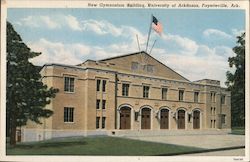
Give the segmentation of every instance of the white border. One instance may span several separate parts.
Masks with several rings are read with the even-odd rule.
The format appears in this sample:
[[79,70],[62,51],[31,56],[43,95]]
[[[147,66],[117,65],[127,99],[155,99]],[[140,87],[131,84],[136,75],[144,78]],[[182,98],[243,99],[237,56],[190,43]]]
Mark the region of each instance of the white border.
[[[245,76],[246,84],[246,94],[245,92],[246,100],[246,133],[245,137],[246,141],[246,153],[245,157],[241,157],[227,156],[226,157],[220,156],[181,156],[173,157],[165,156],[167,157],[137,156],[129,156],[131,157],[123,156],[114,157],[108,156],[43,156],[6,156],[5,143],[5,120],[6,108],[5,110],[6,96],[2,94],[6,94],[6,60],[6,24],[7,8],[50,8],[54,7],[59,8],[88,8],[88,3],[103,3],[104,1],[85,1],[74,0],[70,1],[64,0],[65,1],[59,0],[8,0],[6,3],[6,0],[2,0],[1,3],[1,74],[1,101],[1,107],[0,111],[1,115],[1,123],[0,127],[1,129],[0,134],[1,138],[0,143],[1,145],[0,160],[9,161],[44,161],[51,162],[58,161],[62,162],[71,161],[105,161],[115,161],[119,160],[120,162],[129,161],[155,161],[159,162],[168,161],[177,162],[185,160],[187,162],[191,161],[218,162],[226,161],[230,162],[237,161],[250,161],[249,152],[249,130],[250,126],[249,121],[249,68],[249,0],[227,1],[166,1],[155,1],[151,0],[145,1],[134,0],[128,1],[106,1],[104,2],[111,3],[116,3],[123,4],[128,2],[132,3],[136,3],[145,4],[148,2],[153,3],[162,3],[164,2],[170,4],[170,6],[175,3],[184,3],[195,4],[199,3],[214,4],[222,4],[220,3],[226,4],[230,6],[232,3],[236,3],[240,5],[240,8],[234,8],[237,9],[245,9],[246,11],[245,19],[246,25],[246,78]],[[183,9],[194,9],[190,7],[182,8]],[[222,8],[209,8],[212,9],[224,9]],[[205,8],[196,8],[199,9],[207,9]],[[97,8],[104,8],[102,7],[94,7]],[[172,8],[177,8],[175,7],[169,7]],[[233,8],[227,8],[230,9],[235,9]]]

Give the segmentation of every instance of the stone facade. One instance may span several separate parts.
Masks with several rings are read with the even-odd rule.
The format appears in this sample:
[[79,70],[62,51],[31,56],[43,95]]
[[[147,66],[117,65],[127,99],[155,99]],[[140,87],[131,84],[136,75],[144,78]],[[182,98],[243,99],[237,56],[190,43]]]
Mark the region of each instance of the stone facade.
[[43,82],[50,87],[59,88],[59,92],[47,108],[53,110],[53,116],[47,119],[42,119],[43,124],[39,125],[29,122],[27,126],[21,129],[23,134],[22,139],[24,141],[49,139],[55,137],[98,135],[111,135],[132,132],[155,132],[162,133],[183,131],[183,133],[193,131],[231,130],[231,108],[230,93],[224,88],[220,87],[220,82],[215,80],[205,79],[192,82],[185,78],[143,51],[137,53],[129,54],[97,61],[88,60],[81,64],[74,66],[55,64],[50,64],[44,65],[41,71],[43,78]]

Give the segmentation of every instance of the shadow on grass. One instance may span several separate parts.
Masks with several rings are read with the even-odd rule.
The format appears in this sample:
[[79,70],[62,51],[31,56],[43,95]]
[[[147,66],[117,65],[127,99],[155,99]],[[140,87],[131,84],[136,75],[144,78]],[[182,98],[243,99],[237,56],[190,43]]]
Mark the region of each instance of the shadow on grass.
[[14,147],[10,146],[7,148],[22,148],[26,149],[39,148],[54,147],[64,147],[81,145],[87,145],[87,142],[83,141],[59,141],[55,142],[48,142],[44,143],[46,142],[37,143],[35,146],[32,142],[32,144],[26,143],[22,144],[18,144],[15,146]]

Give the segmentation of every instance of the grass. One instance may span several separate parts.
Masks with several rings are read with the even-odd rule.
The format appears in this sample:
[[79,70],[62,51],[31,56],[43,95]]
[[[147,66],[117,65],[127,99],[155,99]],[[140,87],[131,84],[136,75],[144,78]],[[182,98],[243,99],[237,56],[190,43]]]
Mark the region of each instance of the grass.
[[32,142],[20,143],[13,147],[7,145],[7,155],[100,155],[119,156],[123,155],[124,156],[149,156],[165,154],[183,153],[202,150],[201,148],[189,147],[176,145],[156,143],[122,138],[114,137],[108,137],[105,136],[101,137],[86,137],[70,138],[66,138],[56,139],[38,142]]
[[245,135],[245,128],[243,127],[233,127],[232,129],[232,133],[230,134],[239,135]]

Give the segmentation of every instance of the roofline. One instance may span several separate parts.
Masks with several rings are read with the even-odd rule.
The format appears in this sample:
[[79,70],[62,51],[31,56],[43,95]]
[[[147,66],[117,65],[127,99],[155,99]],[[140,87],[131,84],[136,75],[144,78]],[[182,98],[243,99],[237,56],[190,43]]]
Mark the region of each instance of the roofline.
[[51,66],[58,66],[65,67],[74,68],[81,69],[85,69],[87,68],[75,65],[68,65],[64,64],[52,63],[47,63],[49,64],[44,64],[41,69],[41,71],[44,67]]
[[122,55],[117,56],[113,57],[111,57],[104,59],[98,61],[107,61],[113,59],[120,58],[133,55],[141,53],[143,53],[149,56],[155,60],[159,63],[171,70],[173,72],[180,76],[186,80],[190,82],[192,82],[190,80],[178,73],[166,65],[155,58],[147,53],[148,52],[142,51],[138,52]]
[[121,55],[110,57],[109,57],[105,59],[97,60],[100,61],[107,61],[113,59],[120,58],[133,55],[141,53],[143,53],[148,54],[144,51],[139,51],[141,52],[137,52],[126,54]]

